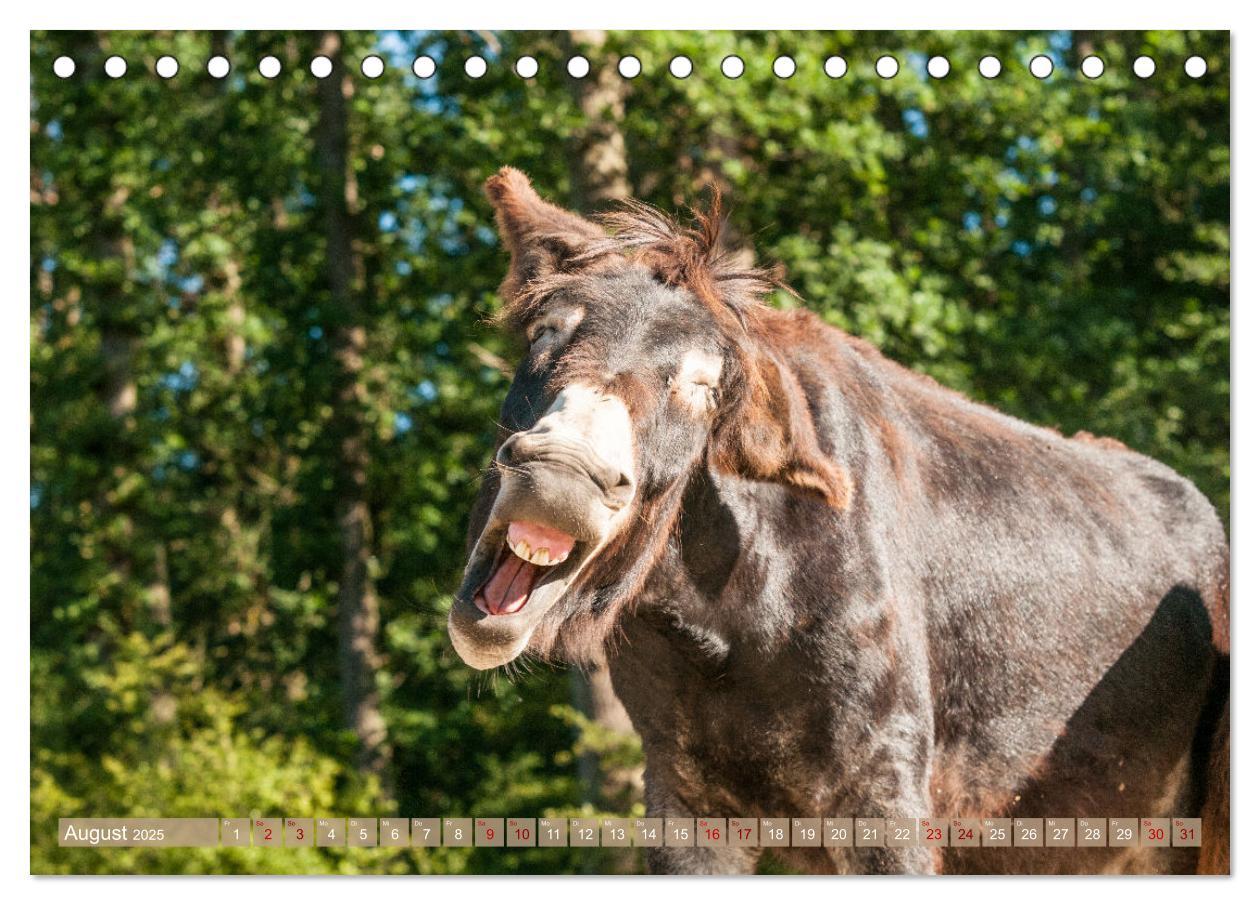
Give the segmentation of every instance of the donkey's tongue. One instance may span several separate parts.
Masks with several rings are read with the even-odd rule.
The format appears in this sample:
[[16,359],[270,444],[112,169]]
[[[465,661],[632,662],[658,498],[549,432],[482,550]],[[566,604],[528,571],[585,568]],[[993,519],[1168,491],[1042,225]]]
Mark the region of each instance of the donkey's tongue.
[[517,557],[508,555],[503,557],[490,579],[477,594],[479,601],[490,615],[505,615],[517,612],[525,605],[542,568]]

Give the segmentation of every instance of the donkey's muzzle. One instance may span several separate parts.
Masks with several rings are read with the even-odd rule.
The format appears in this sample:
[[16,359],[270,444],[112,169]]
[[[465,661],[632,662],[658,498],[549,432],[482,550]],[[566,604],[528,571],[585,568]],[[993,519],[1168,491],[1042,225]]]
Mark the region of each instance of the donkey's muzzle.
[[502,464],[501,487],[495,513],[502,519],[513,522],[530,522],[552,527],[580,541],[597,542],[605,536],[612,513],[626,505],[610,491],[605,491],[591,476],[589,472],[565,458],[548,458],[530,459],[514,465]]
[[518,476],[542,495],[550,497],[561,491],[580,494],[595,494],[608,509],[616,511],[624,507],[630,500],[633,490],[633,479],[619,468],[603,459],[592,445],[579,438],[559,436],[557,432],[537,429],[515,434],[506,440],[496,455],[496,463],[502,467],[505,484]]

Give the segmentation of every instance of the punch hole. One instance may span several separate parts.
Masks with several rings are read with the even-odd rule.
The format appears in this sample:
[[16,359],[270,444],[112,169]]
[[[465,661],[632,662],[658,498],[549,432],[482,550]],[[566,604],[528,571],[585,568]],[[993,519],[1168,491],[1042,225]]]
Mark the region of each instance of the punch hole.
[[261,59],[258,66],[258,70],[263,77],[269,79],[273,79],[277,77],[281,71],[282,67],[280,60],[273,55],[268,55]]
[[632,55],[622,56],[618,64],[618,70],[621,76],[626,79],[633,79],[642,73],[642,65],[639,59]]
[[128,67],[125,59],[121,56],[113,55],[106,59],[104,66],[105,73],[111,78],[117,79],[125,75]]
[[155,71],[160,78],[169,79],[175,76],[179,70],[179,65],[178,61],[175,57],[168,55],[164,55],[157,60],[155,64]]
[[940,55],[931,57],[928,61],[927,66],[928,73],[932,78],[939,79],[943,79],[950,73],[951,65],[948,59]]
[[1000,60],[996,56],[988,55],[981,59],[978,66],[980,74],[985,78],[990,80],[995,78],[1001,73],[1002,67]]
[[225,57],[221,55],[217,55],[210,58],[207,62],[206,68],[209,75],[216,79],[221,79],[227,76],[231,69],[230,61]]
[[796,64],[794,60],[791,56],[783,55],[775,59],[772,67],[775,75],[781,79],[787,79],[793,76],[796,70]]
[[470,78],[475,79],[479,79],[485,75],[488,70],[488,65],[485,59],[477,54],[465,60],[464,69],[466,75]]
[[525,79],[533,78],[538,74],[539,68],[538,60],[531,56],[526,55],[518,58],[514,65],[514,70],[518,77]]
[[574,78],[578,79],[585,78],[590,72],[590,63],[585,57],[578,55],[570,58],[567,63],[566,68],[569,75]]
[[1207,71],[1207,64],[1205,59],[1200,56],[1195,55],[1188,58],[1184,64],[1184,70],[1187,76],[1193,79],[1198,79],[1203,77]]
[[1141,79],[1148,79],[1156,72],[1156,62],[1149,56],[1143,55],[1136,58],[1133,62],[1132,68],[1135,75]]
[[56,58],[53,64],[53,72],[58,78],[65,79],[71,77],[76,70],[76,65],[74,60],[68,56],[63,55]]
[[745,68],[744,61],[737,55],[732,54],[725,57],[721,62],[720,67],[724,76],[731,79],[736,79],[743,75]]
[[414,59],[412,65],[412,73],[421,79],[427,79],[433,76],[436,70],[436,63],[430,56],[422,55]]
[[691,60],[686,55],[679,55],[671,59],[669,66],[669,71],[675,78],[682,79],[686,78],[690,76],[694,68]]
[[1029,69],[1032,75],[1037,78],[1043,80],[1049,77],[1054,71],[1054,65],[1052,60],[1045,54],[1034,56],[1029,64]]
[[1081,72],[1087,78],[1092,80],[1100,77],[1105,70],[1105,65],[1103,60],[1099,57],[1095,55],[1090,55],[1083,59],[1081,63]]
[[360,69],[363,75],[369,79],[377,79],[384,73],[385,65],[381,57],[377,55],[369,55],[361,61]]
[[321,55],[312,58],[309,68],[311,73],[315,78],[320,79],[326,78],[331,74],[333,67],[331,59],[326,56]]
[[890,79],[896,76],[899,71],[899,64],[895,57],[888,55],[883,55],[877,59],[875,66],[875,70],[878,76],[884,79]]
[[829,77],[833,79],[838,79],[843,77],[847,73],[848,67],[847,62],[842,56],[834,55],[827,58],[824,62],[824,73]]

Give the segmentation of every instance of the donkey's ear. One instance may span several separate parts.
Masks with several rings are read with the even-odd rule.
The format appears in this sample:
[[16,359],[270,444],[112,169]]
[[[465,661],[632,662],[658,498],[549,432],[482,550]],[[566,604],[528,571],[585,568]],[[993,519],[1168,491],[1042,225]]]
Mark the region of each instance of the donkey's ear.
[[820,447],[814,421],[804,392],[792,371],[762,350],[744,356],[745,385],[739,401],[720,421],[710,449],[710,461],[717,469],[755,480],[778,482],[815,497],[838,509],[847,508],[852,492],[852,482],[846,471],[826,456]]
[[525,174],[511,167],[504,167],[485,182],[485,192],[494,208],[499,233],[511,256],[510,270],[501,287],[503,297],[510,300],[530,281],[565,268],[571,260],[581,254],[592,241],[603,238],[605,234],[598,226],[576,214],[562,209],[542,199],[536,192]]

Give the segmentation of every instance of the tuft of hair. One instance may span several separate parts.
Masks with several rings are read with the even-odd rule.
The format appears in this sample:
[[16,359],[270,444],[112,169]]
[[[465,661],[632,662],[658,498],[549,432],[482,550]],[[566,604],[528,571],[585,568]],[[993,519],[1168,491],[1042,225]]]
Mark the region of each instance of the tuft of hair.
[[635,200],[620,201],[614,209],[594,216],[594,220],[608,232],[601,236],[584,237],[570,255],[555,255],[555,267],[520,285],[518,292],[507,294],[506,305],[496,319],[512,328],[527,322],[552,294],[570,283],[597,271],[614,269],[628,261],[644,265],[665,285],[687,289],[729,327],[747,328],[746,315],[761,306],[766,296],[776,288],[797,296],[774,269],[745,266],[737,253],[725,248],[722,239],[725,223],[720,194],[714,189],[709,209],[688,208],[692,222],[687,226],[654,206]]
[[719,315],[733,314],[742,321],[748,308],[761,302],[775,287],[791,291],[775,273],[769,269],[745,266],[736,254],[724,247],[722,238],[726,222],[719,193],[714,189],[709,209],[688,208],[693,222],[685,226],[658,208],[636,200],[624,201],[615,209],[595,217],[610,233],[609,237],[589,244],[577,261],[596,260],[614,252],[646,266],[666,285],[685,288]]

